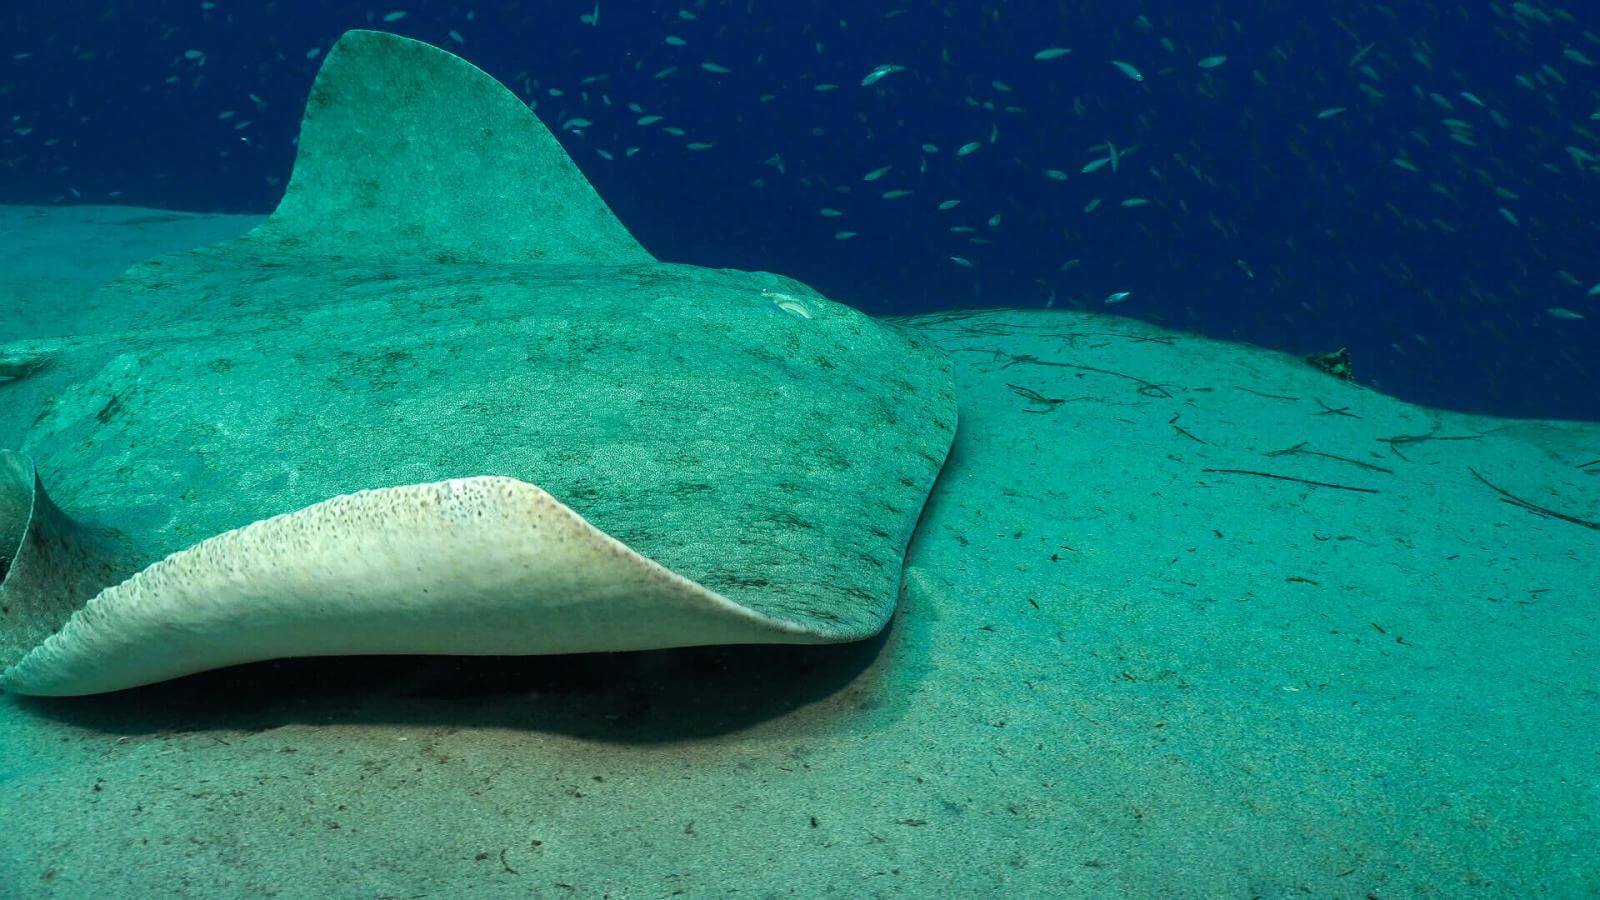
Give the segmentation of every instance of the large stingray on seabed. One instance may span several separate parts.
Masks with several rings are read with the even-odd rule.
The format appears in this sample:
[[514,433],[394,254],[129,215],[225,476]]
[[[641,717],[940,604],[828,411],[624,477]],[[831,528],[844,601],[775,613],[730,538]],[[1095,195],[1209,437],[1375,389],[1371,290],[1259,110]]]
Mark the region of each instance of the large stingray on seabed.
[[293,178],[277,211],[253,233],[211,248],[146,262],[108,288],[138,313],[127,331],[0,344],[0,447],[0,516],[0,688],[59,696],[115,690],[238,662],[290,656],[393,653],[532,654],[755,642],[813,643],[859,640],[881,631],[894,609],[905,547],[953,438],[956,414],[948,365],[934,347],[777,275],[661,264],[632,239],[529,109],[483,72],[440,49],[387,34],[352,31],[328,55],[308,101]]

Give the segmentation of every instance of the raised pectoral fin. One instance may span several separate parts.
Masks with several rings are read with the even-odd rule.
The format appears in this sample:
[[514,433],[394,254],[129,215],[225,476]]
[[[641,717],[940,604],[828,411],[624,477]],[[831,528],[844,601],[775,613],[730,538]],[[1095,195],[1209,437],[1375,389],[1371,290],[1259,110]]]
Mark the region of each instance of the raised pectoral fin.
[[0,668],[11,665],[58,630],[89,598],[125,577],[131,568],[110,540],[73,522],[46,495],[32,460],[24,454],[0,449]]

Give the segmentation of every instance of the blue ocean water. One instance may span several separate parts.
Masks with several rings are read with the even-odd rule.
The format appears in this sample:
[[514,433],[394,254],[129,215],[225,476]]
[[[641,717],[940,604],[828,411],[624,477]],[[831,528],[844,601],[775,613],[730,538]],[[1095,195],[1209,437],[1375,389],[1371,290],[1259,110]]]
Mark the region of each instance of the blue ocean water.
[[1056,2],[884,3],[756,2],[343,3],[111,2],[68,4],[13,0],[0,16],[0,203],[118,203],[230,212],[270,211],[290,168],[301,105],[324,51],[347,28],[380,28],[438,44],[471,59],[532,103],[623,220],[655,254],[675,261],[784,271],[873,314],[962,306],[1107,307],[1156,322],[1304,353],[1349,347],[1358,380],[1415,402],[1508,415],[1600,419],[1600,10],[1589,4],[1503,3]]

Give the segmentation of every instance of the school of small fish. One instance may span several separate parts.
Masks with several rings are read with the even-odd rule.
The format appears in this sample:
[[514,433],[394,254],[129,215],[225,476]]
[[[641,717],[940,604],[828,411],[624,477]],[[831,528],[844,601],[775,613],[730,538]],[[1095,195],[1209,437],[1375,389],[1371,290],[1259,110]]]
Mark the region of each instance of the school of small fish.
[[[791,227],[867,255],[902,233],[943,233],[921,247],[927,261],[983,278],[1004,269],[1011,282],[1031,278],[1045,304],[1116,305],[1135,299],[1134,271],[1087,248],[1114,232],[1124,246],[1194,247],[1171,264],[1219,290],[1280,291],[1295,304],[1328,303],[1295,267],[1307,251],[1293,237],[1315,228],[1316,208],[1290,220],[1264,220],[1253,213],[1263,196],[1281,201],[1295,191],[1283,171],[1332,188],[1372,221],[1408,238],[1382,259],[1324,260],[1329,272],[1377,267],[1387,284],[1418,286],[1428,251],[1461,239],[1515,244],[1525,274],[1516,286],[1529,312],[1568,323],[1600,318],[1600,205],[1584,220],[1556,221],[1525,199],[1565,190],[1596,196],[1600,173],[1600,41],[1592,8],[1535,0],[1462,6],[1453,18],[1475,35],[1500,37],[1496,48],[1388,24],[1402,13],[1380,3],[1349,19],[1330,12],[1315,31],[1279,33],[1219,9],[1203,42],[1193,25],[1127,8],[1109,39],[1074,34],[1069,11],[1060,27],[1032,29],[1032,44],[1000,43],[897,46],[874,59],[868,35],[934,28],[957,15],[959,3],[838,8],[837,15],[752,29],[754,0],[694,0],[649,11],[582,0],[543,6],[539,15],[570,15],[596,41],[628,41],[631,52],[597,54],[592,75],[558,84],[531,58],[520,71],[493,71],[551,123],[584,169],[671,154],[704,158],[816,218]],[[491,16],[465,6],[446,14],[398,4],[368,11],[365,23],[439,43],[466,55]],[[228,63],[207,47],[173,43],[166,83],[145,88],[179,94]],[[0,161],[50,152],[61,137],[41,132],[28,114],[14,111],[0,127]],[[252,93],[208,114],[248,147],[269,104]],[[1443,287],[1417,287],[1439,308],[1499,302],[1501,290],[1465,281],[1449,296]],[[1503,53],[1504,77],[1465,77],[1463,56]],[[331,40],[280,51],[284,64],[313,69]],[[988,0],[975,6],[991,21],[1018,14],[1011,0]],[[718,105],[736,110],[738,131],[710,130]],[[117,201],[120,190],[87,197],[73,184],[60,199]],[[201,2],[203,16],[226,15],[219,3]],[[1309,83],[1303,57],[1322,52]],[[36,54],[17,51],[10,62],[25,68]],[[847,146],[857,154],[848,166],[833,156]]]

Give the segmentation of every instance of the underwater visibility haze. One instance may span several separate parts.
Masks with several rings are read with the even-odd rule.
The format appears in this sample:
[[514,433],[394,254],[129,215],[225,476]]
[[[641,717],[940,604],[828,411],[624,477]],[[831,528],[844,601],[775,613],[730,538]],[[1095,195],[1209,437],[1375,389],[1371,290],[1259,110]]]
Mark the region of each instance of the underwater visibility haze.
[[873,314],[981,306],[1104,308],[1106,298],[1128,292],[1118,312],[1188,330],[1306,353],[1350,347],[1358,379],[1403,398],[1440,407],[1522,416],[1600,419],[1600,366],[1596,366],[1600,141],[1600,11],[1580,3],[1189,2],[701,3],[412,4],[129,2],[72,5],[19,0],[0,13],[0,199],[15,203],[116,203],[223,212],[268,212],[285,187],[303,98],[327,48],[348,27],[379,27],[464,54],[535,107],[624,222],[661,259],[780,271]]
[[1600,204],[1600,15],[1552,3],[672,3],[100,3],[71,8],[22,0],[0,18],[0,737],[0,896],[1591,896],[1600,892]]

